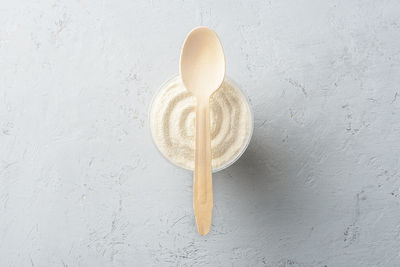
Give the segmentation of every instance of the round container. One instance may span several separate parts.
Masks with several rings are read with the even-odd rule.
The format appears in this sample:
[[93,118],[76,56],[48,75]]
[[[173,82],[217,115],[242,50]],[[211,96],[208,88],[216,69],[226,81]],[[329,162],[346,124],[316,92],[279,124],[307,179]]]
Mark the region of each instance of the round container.
[[[224,81],[227,82],[233,87],[239,91],[242,95],[244,100],[246,100],[250,116],[250,126],[248,138],[245,144],[238,154],[231,160],[227,162],[221,166],[212,170],[213,173],[223,170],[235,163],[243,154],[247,148],[251,140],[253,133],[254,125],[254,121],[253,112],[251,108],[249,99],[247,97],[236,83],[232,81],[232,79],[226,76]],[[153,143],[159,153],[164,158],[169,162],[174,165],[187,170],[193,171],[193,169],[188,168],[178,165],[173,162],[162,153],[154,140],[153,135],[151,129],[151,123],[149,123],[149,128],[150,134],[152,138]],[[150,115],[152,107],[154,100],[159,93],[162,88],[168,84],[174,79],[179,76],[175,76],[162,84],[155,94],[154,94],[149,107],[148,116],[150,122]]]

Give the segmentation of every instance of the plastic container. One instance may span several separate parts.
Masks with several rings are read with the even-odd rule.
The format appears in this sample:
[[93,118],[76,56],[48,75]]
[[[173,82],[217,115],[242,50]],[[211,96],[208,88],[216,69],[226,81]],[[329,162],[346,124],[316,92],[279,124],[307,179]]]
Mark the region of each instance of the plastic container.
[[[226,76],[224,81],[227,82],[241,93],[246,101],[249,110],[250,118],[250,126],[248,138],[245,144],[240,152],[231,160],[227,162],[223,165],[217,168],[213,169],[213,173],[223,170],[227,168],[233,164],[241,157],[248,147],[252,137],[254,128],[254,118],[252,109],[248,98],[239,87],[236,82],[232,81],[232,79]],[[154,140],[151,130],[150,122],[149,124],[149,131],[152,138],[153,143],[160,155],[172,164],[183,169],[193,171],[192,169],[186,168],[176,164],[173,162],[162,153]],[[150,115],[152,107],[154,100],[164,86],[177,77],[178,76],[174,76],[174,77],[168,80],[162,84],[156,93],[153,97],[149,109],[148,114],[148,118],[150,121]]]

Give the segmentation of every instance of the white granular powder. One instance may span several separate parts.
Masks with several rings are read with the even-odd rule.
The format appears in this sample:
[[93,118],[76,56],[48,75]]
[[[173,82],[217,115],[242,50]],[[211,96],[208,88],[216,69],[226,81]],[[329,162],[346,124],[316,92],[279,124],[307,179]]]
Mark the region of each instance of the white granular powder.
[[[185,88],[179,76],[178,76],[163,86],[153,101],[150,114],[150,125],[153,138],[156,145],[164,156],[173,163],[181,167],[192,170],[194,169],[195,141],[195,109],[196,99]],[[212,96],[210,100],[210,118],[212,161],[212,168],[216,169],[221,167],[235,159],[242,151],[248,143],[250,137],[252,124],[249,105],[246,99],[243,95],[229,80],[225,80],[222,85]]]

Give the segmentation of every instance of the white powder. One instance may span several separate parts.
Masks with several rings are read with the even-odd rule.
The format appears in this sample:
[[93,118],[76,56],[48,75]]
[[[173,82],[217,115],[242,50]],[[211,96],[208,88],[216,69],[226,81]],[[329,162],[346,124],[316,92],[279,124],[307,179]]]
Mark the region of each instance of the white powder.
[[[173,163],[181,167],[192,170],[194,169],[195,130],[195,109],[196,99],[185,88],[180,77],[176,77],[163,86],[155,98],[152,105],[150,115],[150,124],[152,135],[156,145],[164,156]],[[247,144],[249,140],[252,126],[250,109],[247,100],[243,95],[229,80],[225,80],[222,85],[212,96],[210,102],[210,118],[212,161],[212,168],[216,169],[232,161],[240,154]]]

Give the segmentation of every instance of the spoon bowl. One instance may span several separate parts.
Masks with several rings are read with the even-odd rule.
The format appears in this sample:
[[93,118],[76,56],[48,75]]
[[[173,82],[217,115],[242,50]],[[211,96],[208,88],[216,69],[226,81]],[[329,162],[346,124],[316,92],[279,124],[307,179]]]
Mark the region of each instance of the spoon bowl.
[[206,27],[198,27],[190,32],[185,41],[181,52],[180,63],[180,71],[183,83],[188,90],[197,97],[208,97],[220,87],[224,79],[225,73],[225,59],[223,49],[220,41],[216,33],[212,30]]

